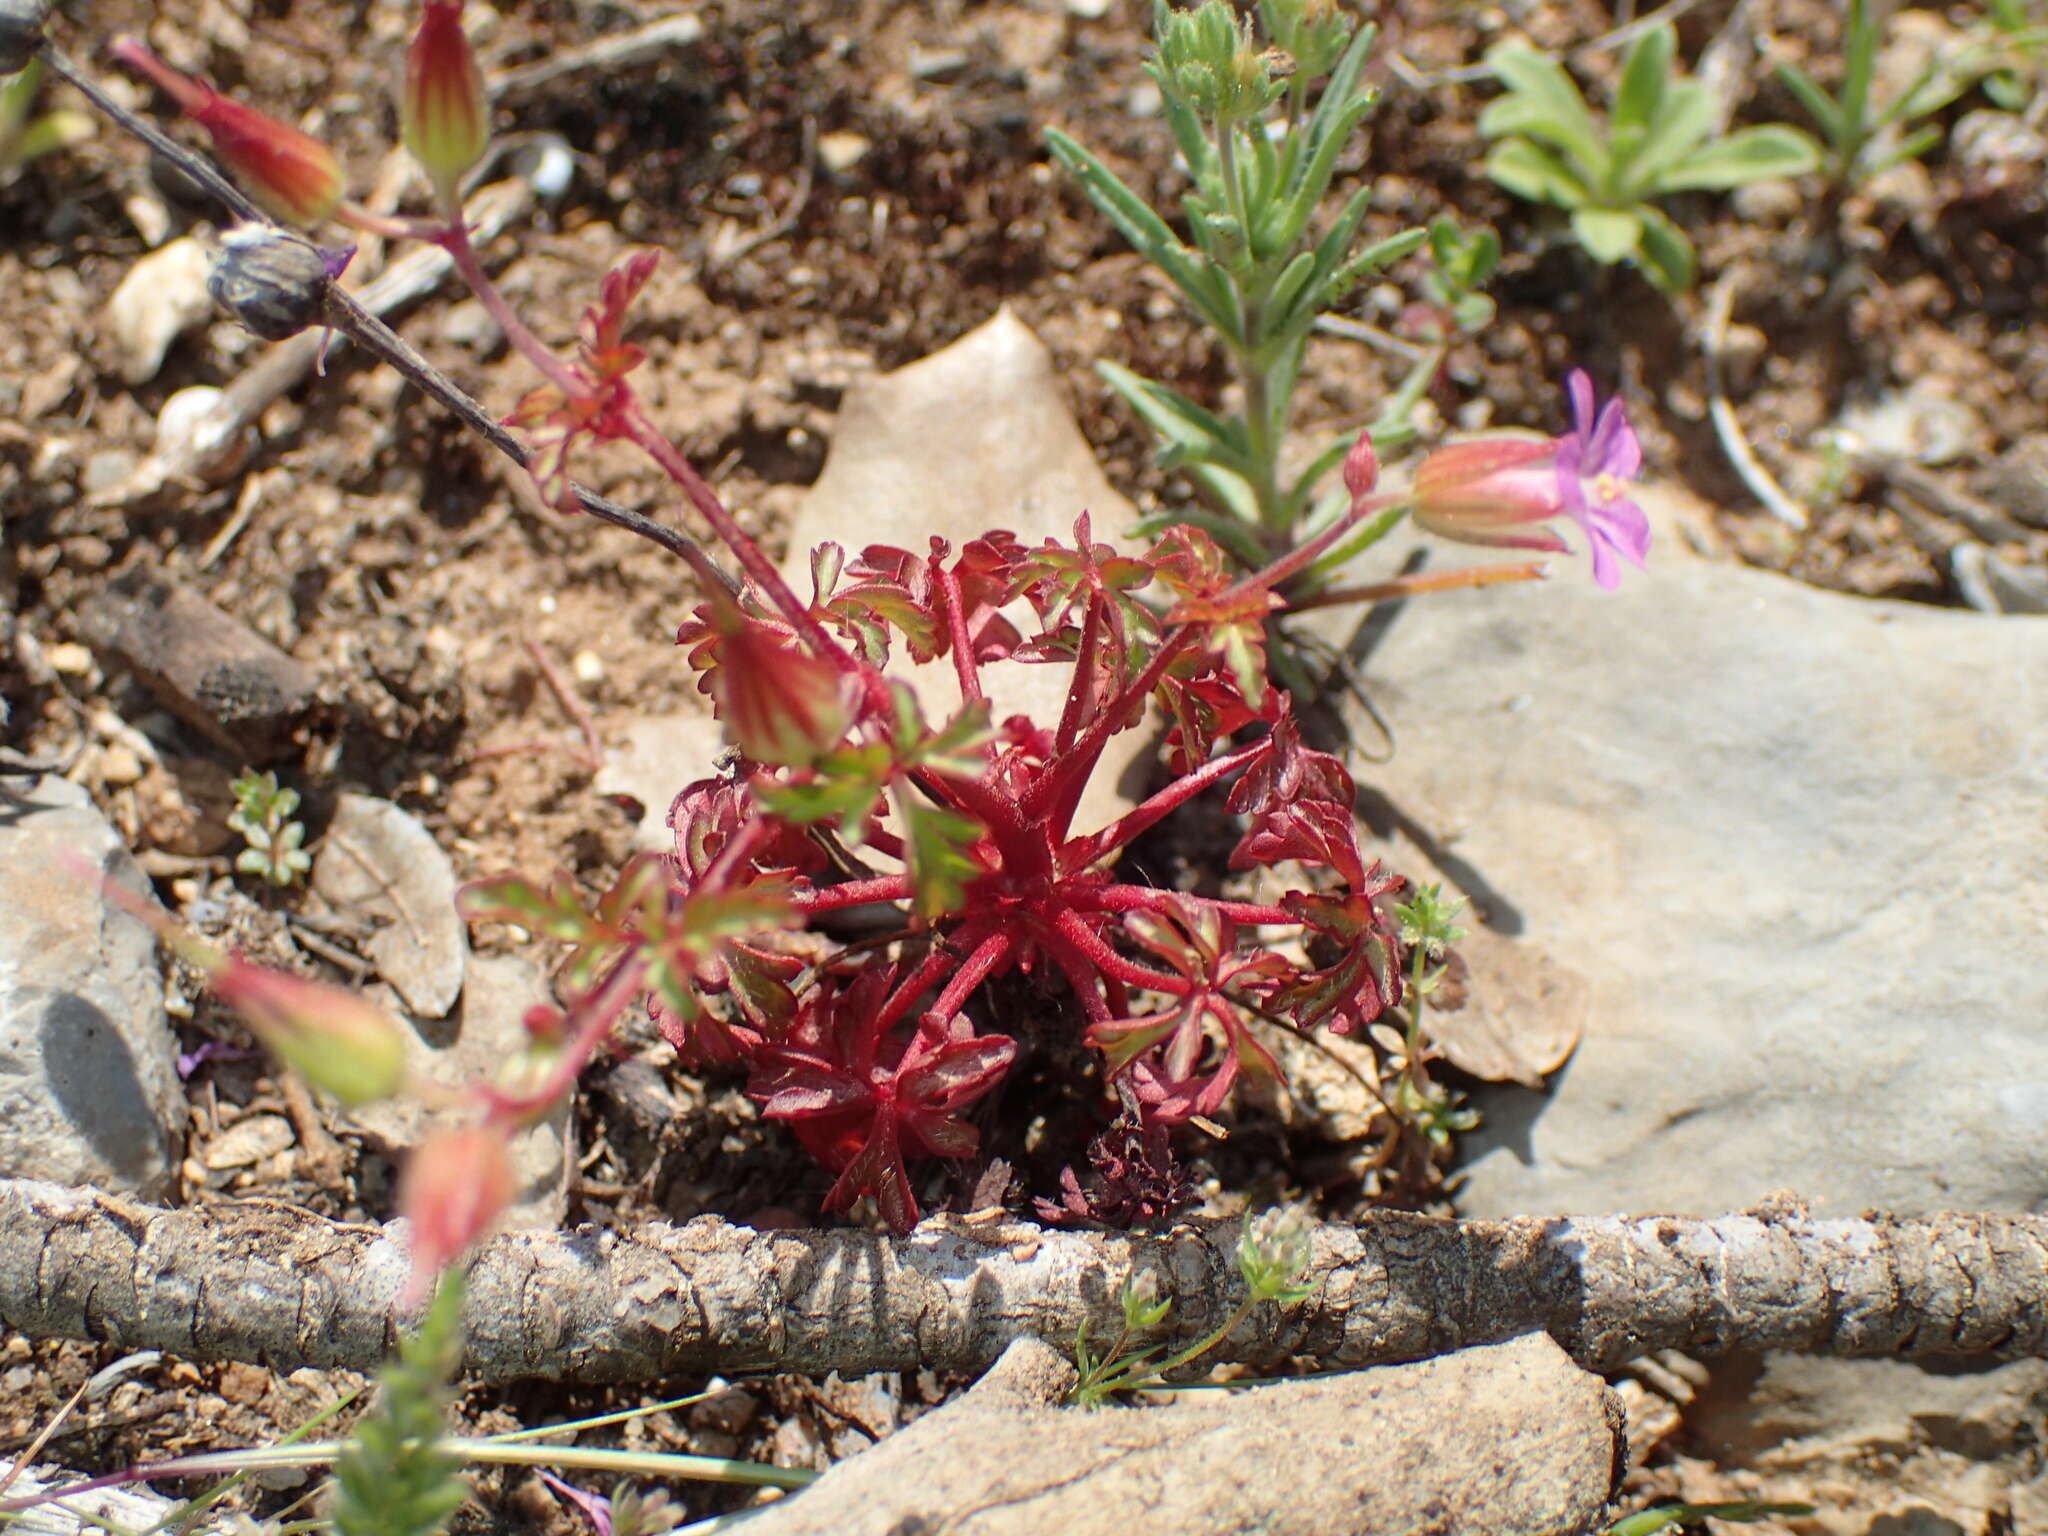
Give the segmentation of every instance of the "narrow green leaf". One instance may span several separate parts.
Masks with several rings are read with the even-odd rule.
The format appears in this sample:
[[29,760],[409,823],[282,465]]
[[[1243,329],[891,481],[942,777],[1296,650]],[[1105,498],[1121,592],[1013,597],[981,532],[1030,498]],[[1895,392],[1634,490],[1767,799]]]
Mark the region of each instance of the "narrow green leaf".
[[1261,314],[1262,334],[1266,342],[1253,366],[1268,367],[1280,348],[1298,344],[1313,324],[1316,315],[1340,296],[1332,289],[1346,256],[1369,207],[1373,189],[1363,186],[1352,195],[1317,245],[1307,269],[1286,308],[1270,302]]
[[1200,266],[1164,220],[1091,152],[1057,129],[1046,131],[1047,147],[1082,187],[1083,191],[1134,249],[1160,267],[1186,294],[1204,320],[1227,335],[1242,338],[1242,318],[1222,289],[1221,276]]
[[1626,56],[1612,112],[1612,138],[1618,142],[1624,134],[1646,135],[1657,115],[1667,86],[1671,83],[1671,68],[1677,47],[1676,30],[1666,21],[1641,34]]
[[1554,58],[1526,46],[1507,42],[1489,50],[1485,62],[1510,95],[1489,105],[1480,117],[1480,132],[1489,138],[1516,132],[1540,137],[1579,160],[1594,175],[1608,158],[1601,129],[1572,79]]
[[1170,93],[1162,93],[1162,111],[1190,174],[1199,185],[1214,176],[1215,150],[1197,116],[1184,100]]
[[1780,63],[1774,71],[1779,82],[1814,120],[1827,140],[1839,150],[1842,144],[1844,131],[1844,116],[1835,103],[1812,77],[1797,66],[1790,63]]
[[1343,435],[1334,440],[1309,464],[1285,495],[1290,525],[1298,526],[1319,482],[1341,464],[1356,441],[1355,435]]
[[1611,265],[1633,254],[1637,249],[1643,226],[1636,211],[1584,208],[1573,211],[1570,221],[1574,237],[1593,259],[1603,265]]
[[1641,239],[1635,258],[1636,264],[1652,284],[1668,296],[1690,290],[1697,278],[1697,260],[1691,243],[1679,227],[1656,208],[1645,205],[1635,210],[1642,222]]
[[1226,421],[1176,391],[1110,361],[1097,362],[1097,372],[1132,408],[1164,444],[1182,451],[1184,458],[1217,464],[1243,476],[1251,473],[1249,449],[1241,423]]
[[1315,211],[1321,206],[1334,174],[1337,158],[1360,122],[1377,104],[1377,93],[1368,93],[1353,101],[1349,110],[1336,115],[1332,121],[1329,134],[1318,141],[1289,195],[1287,219],[1281,231],[1285,245],[1291,246],[1305,231]]
[[1938,125],[1927,125],[1909,134],[1863,168],[1861,174],[1865,177],[1874,176],[1893,166],[1917,159],[1935,147],[1943,138],[1943,129]]
[[1497,143],[1483,164],[1486,174],[1509,192],[1526,200],[1571,209],[1594,201],[1594,189],[1557,155],[1527,139],[1516,137]]
[[1772,177],[1796,177],[1818,169],[1822,159],[1819,147],[1808,135],[1782,125],[1766,125],[1746,129],[1700,149],[1685,161],[1658,175],[1657,190],[1665,193],[1684,190],[1723,190]]

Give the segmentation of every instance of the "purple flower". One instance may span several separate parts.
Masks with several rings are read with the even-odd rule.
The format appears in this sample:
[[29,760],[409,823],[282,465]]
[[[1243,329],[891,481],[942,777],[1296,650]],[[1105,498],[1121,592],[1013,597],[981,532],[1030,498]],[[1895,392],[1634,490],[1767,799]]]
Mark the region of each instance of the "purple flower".
[[1575,422],[1573,432],[1554,439],[1501,435],[1477,438],[1439,448],[1425,457],[1414,478],[1412,514],[1417,524],[1440,535],[1465,542],[1561,552],[1569,548],[1547,522],[1558,515],[1569,516],[1587,535],[1596,582],[1612,590],[1621,578],[1617,555],[1642,568],[1651,535],[1646,515],[1623,491],[1642,466],[1640,447],[1618,398],[1595,413],[1593,383],[1583,370],[1574,370],[1566,380]]

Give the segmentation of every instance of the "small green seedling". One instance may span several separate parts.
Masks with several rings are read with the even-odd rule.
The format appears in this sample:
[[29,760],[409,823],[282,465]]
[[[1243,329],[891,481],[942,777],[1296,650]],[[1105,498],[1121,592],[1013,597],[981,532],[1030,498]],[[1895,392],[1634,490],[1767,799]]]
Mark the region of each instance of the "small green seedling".
[[1920,121],[1953,102],[1969,85],[1969,75],[1941,59],[1931,60],[1905,89],[1881,104],[1873,100],[1881,25],[1868,0],[1850,0],[1843,36],[1843,71],[1838,94],[1831,96],[1804,70],[1788,62],[1777,66],[1776,76],[1820,128],[1826,147],[1826,172],[1835,187],[1847,190],[1897,164],[1919,158],[1942,139],[1941,126]]
[[1486,62],[1508,93],[1488,106],[1479,123],[1482,134],[1499,140],[1485,163],[1488,176],[1517,196],[1566,209],[1574,238],[1599,264],[1633,263],[1660,292],[1671,295],[1690,289],[1697,276],[1697,260],[1689,238],[1654,202],[1679,192],[1729,189],[1761,179],[1802,175],[1821,165],[1820,146],[1800,131],[1781,125],[1756,126],[1714,139],[1715,103],[1706,85],[1675,73],[1677,34],[1667,22],[1645,31],[1630,48],[1610,115],[1603,125],[1558,61],[1524,44],[1503,43],[1489,52]]
[[1171,1299],[1159,1297],[1157,1277],[1151,1270],[1127,1277],[1119,1296],[1124,1325],[1115,1341],[1099,1355],[1089,1344],[1085,1321],[1076,1337],[1075,1354],[1080,1379],[1067,1396],[1068,1403],[1091,1408],[1103,1406],[1118,1394],[1155,1389],[1167,1384],[1167,1378],[1199,1358],[1227,1336],[1264,1300],[1289,1307],[1302,1301],[1316,1289],[1309,1272],[1313,1259],[1313,1238],[1307,1222],[1296,1209],[1274,1208],[1245,1223],[1236,1256],[1246,1290],[1245,1298],[1215,1329],[1171,1356],[1163,1357],[1163,1345],[1132,1346],[1133,1339],[1162,1325],[1171,1312]]
[[1815,1506],[1799,1503],[1768,1503],[1754,1500],[1699,1504],[1681,1503],[1660,1505],[1623,1518],[1609,1527],[1605,1536],[1646,1536],[1711,1519],[1740,1523],[1754,1523],[1778,1517],[1805,1517],[1815,1514]]
[[26,68],[0,81],[0,185],[4,185],[39,157],[76,145],[94,134],[94,120],[85,113],[63,109],[32,118],[31,114],[42,77],[41,62],[32,60]]
[[302,848],[306,828],[293,817],[302,799],[296,790],[280,786],[273,771],[261,775],[247,774],[231,783],[237,806],[227,819],[228,826],[241,835],[247,845],[235,860],[237,871],[261,876],[271,884],[283,888],[297,883],[310,868],[311,858]]

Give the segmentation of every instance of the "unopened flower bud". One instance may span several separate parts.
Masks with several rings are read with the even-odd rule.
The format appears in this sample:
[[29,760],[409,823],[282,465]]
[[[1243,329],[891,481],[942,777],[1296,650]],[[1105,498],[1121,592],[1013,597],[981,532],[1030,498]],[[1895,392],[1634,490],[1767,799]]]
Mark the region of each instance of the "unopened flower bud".
[[306,227],[326,219],[339,204],[345,189],[339,160],[324,144],[301,131],[220,94],[205,82],[191,79],[170,68],[133,38],[120,38],[110,48],[116,58],[144,74],[176,101],[182,111],[207,130],[219,155],[235,169],[251,196],[279,219]]
[[481,159],[490,138],[489,110],[482,74],[461,24],[462,0],[426,0],[421,23],[409,49],[401,111],[402,140],[432,179],[444,210],[459,211],[460,179]]
[[854,718],[847,683],[835,666],[769,625],[744,613],[732,599],[716,593],[698,614],[717,638],[706,686],[731,742],[756,763],[808,768],[840,744]]
[[347,256],[331,254],[298,235],[261,225],[242,225],[228,231],[209,271],[208,291],[218,305],[253,334],[266,341],[282,341],[319,322],[323,314],[326,288]]
[[1368,431],[1362,431],[1343,461],[1342,474],[1345,486],[1354,503],[1368,495],[1376,485],[1379,467],[1375,449]]
[[[405,1080],[405,1048],[402,1030],[387,1014],[349,990],[260,967],[234,957],[214,962],[208,982],[216,995],[236,1010],[266,1048],[306,1080],[348,1106],[393,1095]],[[207,964],[203,948],[185,945],[183,953]]]
[[436,1132],[414,1151],[405,1168],[399,1196],[400,1213],[410,1222],[413,1271],[408,1293],[413,1300],[424,1294],[434,1278],[488,1231],[510,1204],[517,1188],[504,1132],[488,1125]]
[[11,76],[27,68],[42,45],[48,8],[44,0],[0,0],[0,77]]

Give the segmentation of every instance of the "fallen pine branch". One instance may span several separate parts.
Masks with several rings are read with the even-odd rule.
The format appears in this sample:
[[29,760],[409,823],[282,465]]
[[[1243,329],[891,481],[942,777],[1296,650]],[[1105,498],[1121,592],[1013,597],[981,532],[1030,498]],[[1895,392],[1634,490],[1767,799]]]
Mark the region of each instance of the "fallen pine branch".
[[[1582,1365],[1601,1371],[1663,1347],[1703,1354],[1736,1347],[1848,1356],[2048,1356],[2048,1216],[1957,1215],[1823,1220],[1781,1203],[1719,1219],[1606,1217],[1460,1222],[1389,1212],[1314,1233],[1313,1293],[1296,1308],[1260,1307],[1207,1358],[1271,1367],[1298,1356],[1331,1368],[1414,1360],[1543,1330]],[[752,1231],[715,1218],[618,1230],[504,1234],[485,1244],[471,1269],[465,1369],[475,1379],[647,1380],[682,1372],[985,1370],[1013,1339],[1032,1335],[1067,1348],[1084,1320],[1098,1340],[1116,1333],[1119,1287],[1134,1270],[1153,1269],[1178,1333],[1191,1337],[1222,1320],[1243,1294],[1235,1263],[1238,1223],[1184,1225],[1160,1236],[1049,1231],[1021,1223],[940,1216],[900,1239],[865,1231]],[[369,1369],[386,1356],[404,1319],[397,1304],[409,1267],[401,1228],[342,1224],[270,1202],[167,1210],[44,1183],[0,1180],[0,1326],[37,1338],[88,1338],[204,1359]]]

